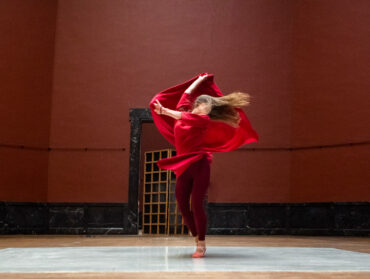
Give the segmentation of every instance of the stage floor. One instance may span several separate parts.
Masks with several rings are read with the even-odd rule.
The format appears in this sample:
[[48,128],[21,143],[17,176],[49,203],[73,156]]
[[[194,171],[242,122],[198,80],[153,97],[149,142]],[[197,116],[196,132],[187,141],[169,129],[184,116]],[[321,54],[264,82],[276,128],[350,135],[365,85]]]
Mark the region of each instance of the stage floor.
[[199,259],[190,258],[194,248],[194,239],[189,236],[176,237],[126,236],[98,236],[94,237],[78,236],[0,236],[0,278],[162,278],[306,278],[370,278],[370,239],[365,237],[316,237],[294,236],[206,236],[207,248],[206,257]]

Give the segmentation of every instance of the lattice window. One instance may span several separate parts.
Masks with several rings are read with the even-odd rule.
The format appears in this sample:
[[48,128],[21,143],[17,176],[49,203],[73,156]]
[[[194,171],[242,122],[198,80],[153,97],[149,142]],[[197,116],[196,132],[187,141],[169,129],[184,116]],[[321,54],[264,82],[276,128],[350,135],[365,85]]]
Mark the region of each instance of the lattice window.
[[161,150],[145,152],[144,172],[143,207],[143,234],[152,234],[179,235],[187,235],[190,233],[184,224],[179,210],[178,209],[175,196],[175,191],[176,177],[173,172],[169,170],[159,169],[156,163],[160,159],[174,156],[177,152],[172,149],[165,149]]

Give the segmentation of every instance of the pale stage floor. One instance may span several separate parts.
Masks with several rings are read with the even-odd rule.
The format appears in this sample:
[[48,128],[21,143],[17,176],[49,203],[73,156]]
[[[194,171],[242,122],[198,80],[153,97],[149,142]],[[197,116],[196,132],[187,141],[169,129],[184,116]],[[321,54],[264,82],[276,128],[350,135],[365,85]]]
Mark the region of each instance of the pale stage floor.
[[114,278],[243,278],[352,278],[370,278],[370,237],[323,237],[301,236],[218,236],[206,235],[207,248],[206,257],[201,259],[191,259],[191,254],[194,250],[194,239],[190,236],[125,236],[0,236],[0,279],[15,278]]

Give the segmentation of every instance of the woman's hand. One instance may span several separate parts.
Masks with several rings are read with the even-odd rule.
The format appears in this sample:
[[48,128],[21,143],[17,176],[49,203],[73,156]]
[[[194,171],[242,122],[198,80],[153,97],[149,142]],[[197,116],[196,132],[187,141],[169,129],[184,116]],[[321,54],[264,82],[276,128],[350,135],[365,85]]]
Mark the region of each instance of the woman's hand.
[[156,98],[156,100],[154,104],[154,110],[157,114],[162,115],[166,115],[171,117],[175,119],[181,119],[181,113],[182,112],[173,110],[163,107],[160,103]]
[[158,100],[157,98],[154,104],[154,110],[157,114],[161,115],[163,111],[163,107]]

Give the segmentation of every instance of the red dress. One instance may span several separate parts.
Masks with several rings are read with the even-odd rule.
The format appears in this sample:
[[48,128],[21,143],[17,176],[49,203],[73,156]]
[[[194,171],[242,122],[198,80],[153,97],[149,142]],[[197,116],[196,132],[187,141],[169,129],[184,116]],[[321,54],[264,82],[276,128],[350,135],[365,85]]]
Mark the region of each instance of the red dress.
[[[239,127],[235,128],[225,123],[211,120],[208,115],[200,115],[191,113],[193,101],[201,94],[207,94],[216,97],[223,96],[213,80],[215,76],[211,75],[204,81],[190,94],[184,92],[198,77],[199,75],[183,83],[167,89],[156,94],[151,101],[149,106],[152,112],[153,120],[159,131],[170,143],[176,147],[177,155],[173,157],[162,159],[157,162],[158,168],[173,170],[177,177],[181,175],[187,168],[192,163],[205,157],[212,163],[212,152],[224,152],[234,150],[245,144],[258,141],[258,135],[251,125],[247,117],[242,109],[236,107],[241,119]],[[173,110],[177,110],[181,111],[181,119],[177,120],[166,115],[158,115],[154,110],[154,105],[156,98],[165,107]]]

